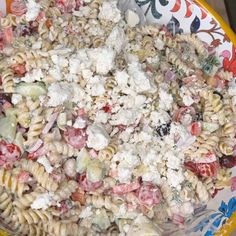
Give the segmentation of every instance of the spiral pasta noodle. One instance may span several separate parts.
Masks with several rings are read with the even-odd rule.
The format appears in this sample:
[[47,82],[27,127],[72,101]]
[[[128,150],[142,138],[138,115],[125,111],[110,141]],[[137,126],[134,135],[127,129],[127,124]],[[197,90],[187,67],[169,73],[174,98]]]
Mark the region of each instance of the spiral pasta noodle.
[[13,80],[14,74],[12,70],[10,69],[6,69],[8,70],[4,70],[4,73],[3,71],[1,75],[2,79],[2,86],[4,91],[8,93],[13,93],[14,91],[14,84]]
[[13,209],[12,198],[1,186],[0,189],[0,214],[1,218],[5,219],[5,222],[8,223],[9,223],[11,219],[10,219],[12,212]]
[[28,146],[29,146],[35,143],[38,138],[41,134],[44,126],[44,118],[43,109],[40,105],[40,101],[38,100],[34,101],[30,100],[27,101],[27,105],[29,108],[31,113],[31,117],[28,134],[27,135],[27,140],[25,144]]
[[41,186],[49,191],[56,191],[58,187],[58,185],[53,179],[45,170],[43,166],[36,162],[29,160],[22,160],[21,163],[21,167],[22,169],[27,171],[30,172]]
[[29,187],[28,186],[24,184],[19,182],[15,176],[13,176],[9,170],[6,170],[2,168],[0,170],[0,186],[5,187],[5,189],[9,190],[10,192],[15,194],[19,196],[22,196],[23,192],[29,189]]
[[69,157],[78,156],[76,155],[80,152],[79,151],[66,143],[58,141],[53,141],[48,143],[47,142],[46,146],[48,150],[48,151],[55,152],[56,152],[64,156]]
[[30,114],[29,109],[27,105],[25,100],[23,98],[21,102],[20,100],[20,102],[16,104],[17,112],[17,121],[22,127],[27,128],[29,127],[30,123]]
[[64,182],[60,185],[58,189],[55,193],[53,198],[54,198],[55,201],[61,201],[69,198],[71,195],[76,189],[78,185],[76,181],[70,180],[72,181]]
[[201,55],[206,56],[208,54],[207,50],[204,45],[202,41],[198,39],[196,35],[194,34],[190,35],[192,34],[181,34],[177,36],[177,40],[180,41],[185,41],[189,43],[194,46],[197,52]]
[[50,222],[51,218],[52,220],[52,215],[48,212],[47,211],[37,210],[29,209],[27,210],[15,208],[15,212],[19,222],[22,223],[28,222],[26,223],[31,224],[37,224],[41,222],[46,223]]
[[13,205],[20,209],[24,209],[30,207],[30,206],[33,202],[41,193],[42,192],[37,191],[33,191],[33,192],[26,194],[23,195],[13,202]]

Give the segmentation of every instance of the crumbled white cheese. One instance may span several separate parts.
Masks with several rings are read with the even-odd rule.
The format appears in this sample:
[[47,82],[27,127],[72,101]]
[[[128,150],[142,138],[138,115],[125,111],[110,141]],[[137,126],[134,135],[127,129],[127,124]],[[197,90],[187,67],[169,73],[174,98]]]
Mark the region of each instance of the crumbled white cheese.
[[95,122],[97,123],[101,123],[106,124],[108,120],[108,113],[107,113],[103,111],[98,111],[95,118]]
[[31,203],[31,208],[34,209],[40,209],[45,210],[51,206],[53,201],[53,196],[55,196],[51,193],[44,193],[40,195],[33,201],[32,205]]
[[89,58],[92,62],[95,68],[97,73],[100,74],[105,75],[114,67],[115,51],[110,48],[105,47],[103,48],[97,48],[88,50],[88,54]]
[[34,69],[29,73],[27,73],[23,78],[22,76],[21,81],[28,82],[28,83],[36,81],[41,81],[44,77],[43,73],[41,69]]
[[233,86],[228,88],[228,92],[230,96],[236,96],[236,85],[234,88]]
[[139,95],[135,96],[134,100],[135,98],[135,107],[139,108],[140,107],[145,103],[146,99],[147,98],[143,95]]
[[135,123],[135,121],[142,115],[137,111],[139,110],[133,109],[121,109],[115,114],[113,114],[110,123],[112,125],[120,125],[120,124],[128,126]]
[[53,170],[53,168],[50,163],[47,157],[45,156],[40,156],[37,160],[37,162],[43,165],[45,169],[45,170],[47,173],[51,173]]
[[173,102],[173,98],[171,94],[167,93],[164,89],[160,88],[159,93],[159,108],[167,111],[167,110],[171,109],[172,104]]
[[126,21],[129,26],[130,27],[134,27],[139,24],[140,20],[139,15],[135,12],[129,9],[128,9],[125,14],[125,19]]
[[15,105],[21,102],[23,98],[22,95],[18,94],[12,94],[11,102]]
[[137,62],[133,62],[128,65],[128,70],[130,77],[130,83],[132,83],[134,87],[134,89],[138,92],[155,92],[156,90],[156,85],[149,79],[147,74],[142,70],[141,65],[141,64]]
[[147,166],[155,163],[159,163],[161,160],[161,158],[157,151],[158,150],[156,150],[152,148],[147,148],[149,149],[143,149],[142,148],[143,152],[141,156],[140,154],[142,162],[146,165],[147,165]]
[[32,44],[32,49],[36,50],[37,49],[41,49],[42,45],[42,40],[39,40],[35,42]]
[[142,176],[142,180],[144,181],[153,182],[155,184],[159,185],[161,183],[161,179],[160,175],[157,170],[157,169],[154,165],[150,165],[148,168],[148,170],[146,174],[145,172]]
[[73,88],[69,83],[63,82],[59,82],[61,83],[54,83],[49,86],[48,91],[48,98],[49,96],[48,106],[49,106],[55,107],[61,105],[65,102],[70,100],[73,96]]
[[171,151],[168,151],[165,155],[165,159],[167,160],[167,164],[166,164],[168,168],[175,169],[179,169],[179,168],[181,164],[181,160],[174,152],[170,150]]
[[93,124],[89,126],[88,127],[86,131],[88,136],[87,145],[89,148],[93,148],[98,151],[103,149],[108,146],[109,142],[110,142],[110,138],[108,134],[104,128],[101,124]]
[[185,106],[191,106],[194,102],[194,101],[191,96],[184,95],[182,98],[183,102]]
[[106,41],[106,44],[107,46],[112,48],[115,49],[116,52],[119,53],[121,52],[122,48],[124,48],[127,41],[127,39],[124,31],[121,27],[117,26],[115,26],[108,37]]
[[82,75],[84,79],[89,79],[93,76],[93,72],[92,71],[88,69],[84,69],[83,71],[82,69]]
[[177,124],[172,123],[171,126],[170,131],[170,135],[177,145],[177,146],[183,150],[187,149],[189,147],[195,142],[196,138],[196,137],[191,135],[189,132],[183,125]]
[[116,71],[115,78],[115,79],[119,86],[124,87],[126,87],[128,82],[129,76],[126,72],[127,71],[122,70],[124,71]]
[[82,210],[79,216],[81,218],[87,218],[93,215],[92,208],[92,206],[87,206],[86,208],[82,209]]
[[163,124],[167,124],[170,120],[171,119],[169,115],[166,111],[162,110],[158,110],[160,111],[155,111],[151,112],[150,119],[152,122],[154,126],[158,126]]
[[124,164],[122,163],[120,164],[119,164],[117,168],[118,174],[118,179],[120,182],[121,183],[129,183],[131,181],[132,175],[132,170]]
[[100,11],[98,17],[99,19],[103,20],[107,20],[111,21],[115,23],[119,22],[121,18],[121,13],[119,9],[117,7],[117,1],[104,1],[102,5],[99,9]]
[[35,0],[28,0],[26,3],[27,8],[26,17],[26,21],[35,21],[35,20],[39,14],[41,6],[40,5],[40,4],[35,2]]
[[73,125],[74,128],[77,128],[82,129],[86,127],[87,121],[84,119],[80,117],[76,119]]
[[51,68],[50,68],[48,72],[50,76],[52,76],[53,79],[57,81],[58,81],[62,80],[62,76],[61,71],[59,66],[55,66]]
[[89,92],[91,96],[100,96],[104,94],[105,93],[104,82],[105,84],[104,78],[103,78],[100,76],[95,76],[91,78],[90,78],[88,82],[88,87],[90,87],[90,92]]
[[56,55],[52,55],[51,58],[52,62],[56,65],[60,67],[67,67],[68,65],[68,61],[65,57]]
[[159,50],[163,50],[165,44],[161,39],[157,37],[154,41],[154,46]]
[[181,188],[180,184],[184,181],[184,177],[182,171],[182,170],[177,171],[170,169],[168,169],[167,172],[167,181],[169,184],[171,186],[177,189],[178,190],[182,189]]

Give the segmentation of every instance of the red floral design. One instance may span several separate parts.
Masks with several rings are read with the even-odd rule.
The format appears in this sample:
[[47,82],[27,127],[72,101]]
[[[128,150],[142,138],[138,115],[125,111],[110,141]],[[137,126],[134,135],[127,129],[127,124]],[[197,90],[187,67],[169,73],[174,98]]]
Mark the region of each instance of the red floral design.
[[220,56],[224,58],[223,61],[223,65],[225,70],[228,71],[229,71],[233,73],[233,76],[236,76],[236,49],[233,45],[232,47],[232,53],[231,55],[230,51],[226,50],[222,52]]

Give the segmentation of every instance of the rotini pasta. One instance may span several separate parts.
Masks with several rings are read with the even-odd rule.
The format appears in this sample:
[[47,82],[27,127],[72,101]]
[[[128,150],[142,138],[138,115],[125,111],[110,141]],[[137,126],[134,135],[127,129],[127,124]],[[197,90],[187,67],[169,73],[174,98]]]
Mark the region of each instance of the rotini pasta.
[[56,191],[58,187],[58,185],[49,175],[45,170],[43,166],[36,162],[30,161],[32,160],[22,160],[21,165],[22,169],[27,171],[31,173],[40,185],[49,191]]
[[29,189],[30,188],[26,185],[22,183],[20,183],[16,177],[17,176],[13,176],[10,171],[4,169],[0,169],[0,186],[4,187],[11,192],[18,195],[18,196],[22,196],[23,192]]

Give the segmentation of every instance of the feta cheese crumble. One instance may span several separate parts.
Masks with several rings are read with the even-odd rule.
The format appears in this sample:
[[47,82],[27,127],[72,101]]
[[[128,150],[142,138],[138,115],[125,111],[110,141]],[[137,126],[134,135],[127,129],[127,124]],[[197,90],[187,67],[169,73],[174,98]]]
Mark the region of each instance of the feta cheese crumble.
[[104,127],[100,124],[93,124],[89,126],[88,125],[87,132],[86,130],[88,136],[87,145],[89,148],[93,148],[98,151],[103,149],[108,146],[109,142],[110,142],[110,138]]
[[121,13],[119,9],[117,7],[117,2],[113,0],[109,1],[104,1],[102,5],[99,9],[100,11],[98,17],[98,18],[102,20],[106,20],[111,21],[115,23],[119,22],[121,18]]
[[34,209],[38,210],[40,209],[45,210],[51,206],[53,202],[53,196],[55,196],[51,193],[44,193],[40,195],[35,199],[31,205],[31,208]]
[[34,21],[37,17],[39,15],[40,9],[41,7],[39,3],[38,2],[37,4],[35,0],[28,0],[26,4],[27,8],[26,17],[26,21]]

